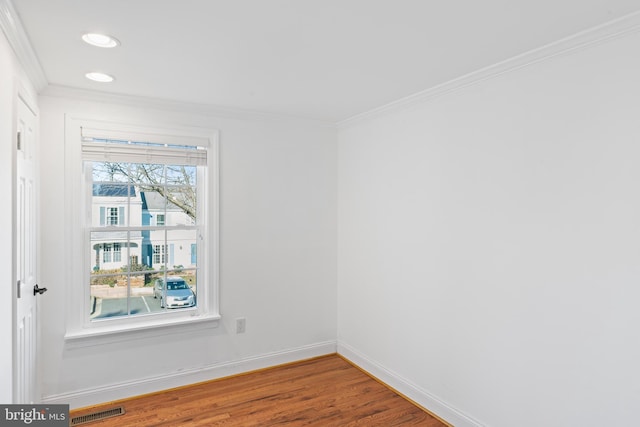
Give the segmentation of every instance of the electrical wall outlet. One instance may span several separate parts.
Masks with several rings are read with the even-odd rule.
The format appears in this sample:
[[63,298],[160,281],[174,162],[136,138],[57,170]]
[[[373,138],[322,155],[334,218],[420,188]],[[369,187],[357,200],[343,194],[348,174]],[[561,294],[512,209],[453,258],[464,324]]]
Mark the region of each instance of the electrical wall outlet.
[[246,319],[244,318],[237,318],[236,321],[236,333],[240,334],[241,333],[245,333],[246,329]]

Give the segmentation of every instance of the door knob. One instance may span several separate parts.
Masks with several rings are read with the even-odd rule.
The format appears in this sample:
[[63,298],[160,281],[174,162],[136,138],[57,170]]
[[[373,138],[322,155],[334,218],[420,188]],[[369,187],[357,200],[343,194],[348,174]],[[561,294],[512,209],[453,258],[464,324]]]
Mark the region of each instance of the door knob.
[[42,294],[47,291],[47,289],[46,287],[42,288],[39,288],[37,283],[34,287],[33,292],[34,296],[38,294]]

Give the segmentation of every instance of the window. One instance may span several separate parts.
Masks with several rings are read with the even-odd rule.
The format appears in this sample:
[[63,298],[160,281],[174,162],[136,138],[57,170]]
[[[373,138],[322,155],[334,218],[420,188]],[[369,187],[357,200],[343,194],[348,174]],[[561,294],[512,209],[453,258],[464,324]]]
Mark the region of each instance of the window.
[[[122,225],[124,221],[124,207],[100,207],[100,226],[113,226]],[[106,191],[101,187],[97,187],[94,189],[94,193],[98,192],[98,193]]]
[[[91,321],[144,315],[166,311],[168,307],[177,308],[193,308],[196,304],[182,306],[165,304],[167,297],[164,293],[154,293],[152,284],[157,280],[179,279],[189,284],[195,302],[198,294],[199,270],[197,263],[191,263],[190,253],[175,252],[176,247],[198,246],[202,240],[197,237],[204,234],[204,224],[198,220],[197,201],[203,197],[200,181],[205,174],[204,165],[188,164],[178,156],[165,163],[148,162],[134,163],[109,156],[108,160],[95,160],[96,156],[88,155],[84,162],[85,173],[92,196],[87,202],[87,210],[95,210],[88,228],[89,238],[88,250],[90,254],[97,247],[103,249],[102,264],[90,266],[90,299],[97,302],[89,306]],[[91,138],[84,141],[89,153],[98,144],[109,149],[123,142]],[[134,266],[121,260],[120,244],[109,243],[116,239],[121,239],[129,255],[125,260],[137,255],[143,263]],[[133,152],[137,148],[146,153],[150,144],[146,142],[127,141],[127,149]],[[195,147],[152,146],[157,150],[165,148],[188,153],[199,149]],[[168,210],[177,218],[176,225],[168,225],[163,221]],[[157,218],[156,225],[151,224],[146,218],[153,216],[152,211]],[[95,222],[99,210],[100,220]],[[111,206],[102,208],[106,202]]]
[[121,247],[120,243],[114,243],[113,246],[113,262],[121,262]]
[[103,252],[102,259],[102,263],[113,263],[111,262],[117,263],[121,262],[121,243],[106,243],[101,246]]
[[106,225],[117,225],[119,224],[118,217],[119,219],[118,212],[118,208],[107,208],[107,212]]
[[[72,307],[79,306],[83,309],[70,315],[67,339],[165,325],[171,323],[185,324],[218,318],[217,283],[217,135],[202,135],[202,131],[189,131],[187,136],[181,137],[179,132],[148,131],[134,126],[108,124],[86,120],[68,119],[69,133],[66,143],[75,148],[77,167],[84,179],[76,185],[83,199],[66,197],[76,209],[78,221],[71,216],[67,226],[83,245],[70,245],[70,257],[86,260],[70,273],[79,279],[67,282],[85,284],[81,286],[69,285],[72,296]],[[181,299],[156,288],[156,282],[181,281],[187,287],[180,292],[190,293],[189,304],[180,304]],[[67,180],[75,175],[68,171]],[[74,194],[73,188],[66,194]],[[170,213],[171,223],[166,221]]]
[[111,263],[111,255],[112,245],[110,244],[104,244],[103,247],[103,262],[106,263]]
[[156,264],[161,264],[161,265],[165,264],[166,260],[167,246],[165,245],[153,245],[153,263]]

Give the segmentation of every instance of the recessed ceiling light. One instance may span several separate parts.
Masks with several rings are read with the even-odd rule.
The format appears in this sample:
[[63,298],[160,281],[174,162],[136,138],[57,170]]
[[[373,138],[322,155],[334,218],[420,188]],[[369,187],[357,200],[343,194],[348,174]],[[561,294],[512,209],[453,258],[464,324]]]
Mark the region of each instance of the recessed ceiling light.
[[113,82],[115,78],[107,74],[99,72],[91,72],[84,75],[89,79],[97,82],[106,83]]
[[87,33],[82,36],[82,38],[85,42],[94,46],[106,48],[112,48],[117,46],[120,44],[118,40],[110,36],[96,33]]

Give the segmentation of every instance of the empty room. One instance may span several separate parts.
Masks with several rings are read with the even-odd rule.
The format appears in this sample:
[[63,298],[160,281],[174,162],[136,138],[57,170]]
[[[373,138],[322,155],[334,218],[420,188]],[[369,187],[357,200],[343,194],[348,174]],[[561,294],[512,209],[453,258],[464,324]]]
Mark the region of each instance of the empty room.
[[65,425],[127,426],[408,425],[472,427],[634,426],[640,406],[640,190],[640,4],[639,0],[473,1],[436,2],[423,0],[0,0],[0,175],[8,209],[0,212],[0,283],[4,290],[0,303],[0,425],[39,425],[36,415],[47,413]]

